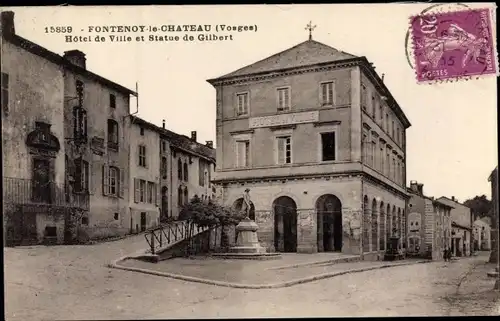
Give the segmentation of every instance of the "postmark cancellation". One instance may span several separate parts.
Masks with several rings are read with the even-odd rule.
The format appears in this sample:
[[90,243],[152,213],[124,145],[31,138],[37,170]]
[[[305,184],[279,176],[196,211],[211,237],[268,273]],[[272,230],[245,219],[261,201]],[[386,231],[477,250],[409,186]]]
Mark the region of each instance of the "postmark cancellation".
[[482,8],[480,9],[470,9],[435,13],[426,13],[410,17],[410,37],[412,41],[413,56],[417,83],[449,82],[463,80],[469,80],[488,75],[498,75],[498,61],[496,44],[494,32],[494,8]]

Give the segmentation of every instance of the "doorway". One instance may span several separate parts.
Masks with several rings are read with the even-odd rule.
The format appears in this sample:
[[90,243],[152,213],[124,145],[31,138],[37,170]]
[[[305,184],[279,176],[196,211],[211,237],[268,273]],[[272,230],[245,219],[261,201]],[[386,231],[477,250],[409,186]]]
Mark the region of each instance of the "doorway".
[[140,222],[141,226],[141,232],[145,231],[146,229],[146,212],[141,212],[141,218]]
[[51,198],[50,177],[50,164],[49,160],[43,159],[33,159],[33,169],[32,194],[32,198],[34,202],[47,203],[51,203]]
[[342,206],[340,200],[335,196],[331,194],[327,194],[320,197],[316,202],[317,222],[317,228],[318,252],[341,252],[342,248]]
[[297,252],[297,207],[295,201],[289,197],[283,196],[275,200],[273,205],[274,215],[274,243],[276,251],[281,252]]

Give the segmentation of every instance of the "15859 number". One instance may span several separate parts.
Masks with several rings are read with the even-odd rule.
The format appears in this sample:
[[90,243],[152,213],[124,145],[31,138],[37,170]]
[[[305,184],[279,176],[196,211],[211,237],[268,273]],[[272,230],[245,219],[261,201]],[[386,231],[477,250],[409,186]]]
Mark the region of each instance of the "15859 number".
[[70,26],[51,26],[49,27],[45,27],[45,33],[71,33],[72,31],[72,27]]

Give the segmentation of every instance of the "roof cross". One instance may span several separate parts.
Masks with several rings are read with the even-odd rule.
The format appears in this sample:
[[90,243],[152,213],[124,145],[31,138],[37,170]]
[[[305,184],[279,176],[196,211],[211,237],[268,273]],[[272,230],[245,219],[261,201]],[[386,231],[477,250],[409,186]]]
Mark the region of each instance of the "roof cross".
[[309,30],[309,40],[312,40],[312,32],[316,27],[316,25],[314,25],[313,27],[312,22],[311,20],[307,26],[306,26],[305,30]]

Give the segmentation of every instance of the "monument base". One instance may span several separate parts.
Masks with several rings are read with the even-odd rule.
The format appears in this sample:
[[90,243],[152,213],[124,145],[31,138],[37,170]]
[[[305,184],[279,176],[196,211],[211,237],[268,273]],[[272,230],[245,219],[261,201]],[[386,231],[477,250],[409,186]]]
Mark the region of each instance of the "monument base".
[[228,253],[217,253],[212,256],[229,259],[276,259],[282,256],[278,253],[267,253],[266,248],[261,246],[258,241],[257,235],[258,225],[247,217],[236,226],[237,240],[236,246],[230,248]]

